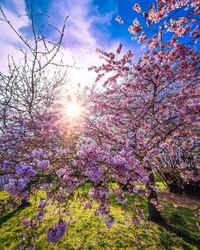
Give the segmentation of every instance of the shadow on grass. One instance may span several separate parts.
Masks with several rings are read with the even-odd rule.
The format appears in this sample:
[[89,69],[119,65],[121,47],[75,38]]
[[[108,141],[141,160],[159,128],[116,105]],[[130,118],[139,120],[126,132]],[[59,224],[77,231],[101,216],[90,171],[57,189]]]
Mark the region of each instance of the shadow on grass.
[[0,219],[0,226],[4,223],[6,222],[14,216],[20,213],[22,210],[31,205],[31,203],[29,202],[22,202],[22,204],[15,209],[8,213],[2,217]]
[[200,244],[199,232],[195,225],[195,221],[198,219],[195,219],[193,213],[192,215],[192,210],[186,208],[182,208],[180,207],[176,209],[175,209],[171,206],[169,204],[164,212],[164,218],[165,216],[167,222],[163,224],[159,225],[165,229],[169,232],[176,235],[176,236],[180,237],[187,243],[191,244],[196,247],[199,248]]
[[[167,205],[165,210],[163,214],[165,221],[161,223],[155,223],[160,226],[161,233],[160,236],[162,242],[162,237],[165,236],[170,237],[177,236],[181,238],[185,241],[184,249],[192,249],[190,246],[194,246],[198,248],[199,250],[200,243],[200,239],[198,231],[195,225],[196,220],[191,209],[189,209],[181,207],[175,209],[172,205]],[[110,201],[113,207],[114,206],[118,206],[122,207],[127,211],[133,211],[135,207],[135,203],[136,201],[140,201],[140,208],[143,208],[145,214],[148,214],[147,203],[146,199],[142,197],[139,199],[134,196],[128,196],[128,202],[122,205],[115,201],[115,195],[110,196]],[[170,242],[169,238],[164,240],[164,243],[167,247],[168,243],[170,247],[165,249],[171,249]],[[187,245],[187,244],[191,245],[189,246]]]
[[172,225],[168,224],[164,224],[160,225],[160,226],[165,229],[169,232],[176,235],[176,236],[180,237],[186,242],[194,246],[199,247],[200,245],[200,240],[196,239],[195,239],[189,235],[188,236],[188,232],[184,230],[180,229],[177,228]]

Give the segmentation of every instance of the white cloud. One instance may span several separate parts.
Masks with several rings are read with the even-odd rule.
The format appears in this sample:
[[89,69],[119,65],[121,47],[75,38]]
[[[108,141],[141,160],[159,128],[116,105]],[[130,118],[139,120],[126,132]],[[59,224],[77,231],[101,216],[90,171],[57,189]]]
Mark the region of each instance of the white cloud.
[[[98,38],[101,37],[100,30],[94,30],[93,26],[95,23],[109,25],[112,19],[113,11],[105,14],[106,15],[99,14],[95,6],[93,6],[91,0],[84,0],[80,1],[76,0],[70,1],[64,1],[58,0],[54,2],[51,8],[50,13],[56,10],[57,11],[57,15],[63,18],[69,15],[66,26],[65,35],[63,46],[63,50],[65,59],[65,63],[71,64],[69,62],[76,62],[75,66],[79,67],[80,70],[75,69],[71,69],[69,72],[71,82],[77,83],[90,84],[96,77],[96,73],[88,72],[87,68],[93,65],[97,65],[101,63],[99,56],[96,52],[96,48],[101,48],[107,50],[115,50],[119,43],[118,41],[107,43],[103,47],[99,44],[103,42],[98,40],[95,33],[98,33]],[[94,14],[90,15],[93,10]],[[102,39],[104,39],[104,35],[102,35]]]
[[[1,36],[0,43],[0,48],[1,46],[0,55],[0,59],[1,57],[0,64],[0,70],[3,70],[2,71],[7,69],[8,59],[8,55],[13,56],[13,57],[17,63],[20,59],[21,52],[18,50],[23,46],[20,39],[17,35],[7,23],[3,21],[0,21],[1,28],[0,29],[0,38]],[[23,16],[19,17],[20,12],[21,13],[25,14],[25,7],[22,0],[21,1],[13,0],[13,4],[19,8],[18,13],[14,13],[7,9],[7,8],[3,7],[3,10],[7,18],[14,27],[19,34],[21,34],[20,29],[29,25],[29,21],[27,16]],[[4,17],[0,13],[0,17],[4,19]]]
[[[64,56],[64,63],[71,65],[74,63],[74,58],[76,63],[75,66],[80,70],[71,68],[69,70],[68,77],[72,83],[77,83],[88,84],[94,80],[96,76],[93,72],[88,72],[87,68],[93,65],[97,65],[101,63],[99,56],[96,52],[96,48],[101,48],[99,38],[101,34],[99,30],[94,30],[93,24],[98,23],[108,25],[112,18],[113,12],[109,12],[103,15],[98,12],[95,6],[93,6],[91,0],[64,0],[53,0],[48,12],[50,16],[49,21],[60,27],[65,17],[69,15],[66,25],[65,35],[62,49]],[[7,24],[1,22],[0,36],[2,38],[0,42],[1,49],[0,54],[1,58],[0,65],[0,70],[3,70],[7,65],[7,58],[8,54],[12,54],[16,61],[20,59],[20,52],[16,50],[20,44],[20,40],[13,31],[9,28]],[[19,33],[21,28],[26,27],[30,24],[27,16],[18,17],[18,14],[22,14],[25,13],[25,6],[23,0],[12,0],[14,5],[16,6],[16,14],[7,9],[4,9],[6,15]],[[119,43],[117,40],[116,42],[105,43],[102,49],[109,50],[115,50]],[[98,38],[97,40],[96,32],[98,32]],[[101,37],[104,39],[105,34]],[[93,11],[93,15],[91,15],[91,11]]]

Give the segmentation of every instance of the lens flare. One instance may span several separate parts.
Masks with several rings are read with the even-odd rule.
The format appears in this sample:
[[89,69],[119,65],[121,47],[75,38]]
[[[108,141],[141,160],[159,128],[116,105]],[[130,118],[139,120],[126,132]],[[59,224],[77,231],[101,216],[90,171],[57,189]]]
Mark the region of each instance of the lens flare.
[[70,117],[74,118],[78,117],[81,113],[81,107],[78,103],[74,102],[72,102],[68,104],[67,107],[67,113]]

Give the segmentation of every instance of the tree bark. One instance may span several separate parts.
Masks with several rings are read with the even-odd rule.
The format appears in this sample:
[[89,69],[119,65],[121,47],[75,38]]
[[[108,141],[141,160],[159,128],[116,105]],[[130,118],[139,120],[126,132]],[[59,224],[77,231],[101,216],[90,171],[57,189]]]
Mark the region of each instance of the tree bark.
[[170,192],[177,194],[183,194],[183,190],[184,191],[182,186],[180,186],[177,180],[173,180],[175,181],[172,181],[172,183],[168,184],[169,189],[169,193]]
[[148,194],[148,209],[149,215],[148,219],[153,222],[160,224],[161,224],[166,222],[164,218],[162,216],[160,212],[156,207],[155,202],[159,201],[158,200],[158,199],[156,191],[151,187],[156,185],[155,184],[154,176],[152,172],[153,171],[149,171],[150,175],[149,176],[149,181],[147,185],[146,186],[149,193]]
[[200,181],[196,182],[190,181],[189,183],[185,183],[183,184],[184,190],[185,195],[190,196],[194,196],[198,198],[200,198]]
[[23,199],[22,198],[21,203],[19,207],[25,207],[30,205],[32,204],[28,201],[26,200],[28,199]]

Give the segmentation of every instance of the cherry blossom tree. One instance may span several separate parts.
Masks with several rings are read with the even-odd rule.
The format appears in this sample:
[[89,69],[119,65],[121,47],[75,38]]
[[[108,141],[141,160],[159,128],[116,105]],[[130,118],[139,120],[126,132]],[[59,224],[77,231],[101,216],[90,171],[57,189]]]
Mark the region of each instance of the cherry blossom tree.
[[[141,26],[139,21],[135,19],[129,30],[139,42],[143,42],[146,47],[144,54],[136,63],[132,61],[133,54],[130,50],[121,57],[122,44],[120,44],[115,54],[97,50],[105,62],[99,67],[91,67],[97,74],[96,85],[85,89],[82,94],[80,93],[77,101],[83,109],[79,119],[70,119],[60,107],[40,113],[33,117],[17,117],[15,123],[10,126],[0,138],[0,144],[2,149],[0,157],[0,173],[4,181],[4,190],[14,196],[27,199],[36,192],[43,190],[46,196],[37,206],[37,213],[30,218],[25,218],[22,222],[27,229],[27,234],[33,230],[37,230],[47,210],[44,208],[50,203],[59,204],[59,219],[55,226],[48,229],[47,236],[48,240],[53,243],[57,243],[67,230],[67,226],[71,219],[64,221],[63,214],[67,212],[69,202],[75,195],[77,189],[89,183],[91,188],[83,205],[85,209],[92,207],[94,202],[99,203],[95,213],[102,216],[107,226],[111,227],[115,220],[110,209],[109,197],[112,192],[119,203],[127,203],[126,194],[146,195],[148,200],[149,219],[155,222],[164,222],[158,208],[157,194],[154,179],[154,173],[158,168],[158,157],[164,152],[172,152],[177,148],[189,151],[193,146],[193,142],[198,138],[200,102],[199,67],[199,55],[194,43],[199,38],[198,29],[199,1],[170,1],[157,1],[157,6],[151,5],[149,10],[144,12],[138,4],[134,5],[134,9],[143,15],[151,29],[155,23],[157,30],[153,37]],[[188,179],[199,179],[199,166],[196,172],[188,172],[181,169]],[[138,219],[143,218],[143,211],[137,210],[138,218],[132,222],[138,225]],[[181,41],[182,36],[186,37],[188,33],[190,38],[189,42]],[[117,183],[117,188],[113,188],[112,182]],[[126,23],[119,16],[120,23]],[[176,15],[180,9],[180,16]],[[173,34],[167,37],[168,32]],[[170,21],[173,15],[174,21]]]
[[[140,13],[147,21],[147,28],[140,25],[138,19],[134,19],[133,25],[129,26],[129,32],[133,35],[133,39],[144,44],[145,51],[143,56],[135,63],[131,61],[132,57],[131,51],[128,51],[123,57],[118,58],[122,47],[121,43],[115,54],[98,50],[101,56],[106,62],[99,67],[90,67],[98,74],[97,81],[103,82],[103,89],[98,93],[94,101],[97,105],[96,111],[101,120],[105,119],[107,127],[102,126],[102,133],[108,133],[108,128],[112,127],[112,138],[117,138],[116,141],[120,141],[117,137],[123,138],[122,143],[128,142],[132,148],[132,152],[138,161],[145,166],[145,168],[149,173],[150,180],[147,185],[149,192],[149,205],[150,219],[154,221],[158,221],[162,219],[156,208],[157,196],[153,187],[154,183],[153,171],[157,168],[158,162],[156,159],[164,150],[173,151],[177,146],[182,150],[190,150],[198,136],[199,122],[199,102],[200,98],[199,93],[199,55],[195,45],[198,41],[199,36],[198,32],[199,26],[199,1],[157,1],[156,5],[151,3],[149,10],[145,12],[141,8],[139,4],[135,4],[133,8],[136,12]],[[186,178],[197,180],[199,179],[199,170],[185,175]],[[127,23],[119,16],[115,19],[121,24]]]
[[[55,227],[49,229],[48,234],[48,239],[53,243],[57,242],[64,234],[67,224],[71,221],[63,221],[63,214],[66,214],[70,200],[74,197],[77,189],[82,186],[89,183],[91,187],[89,192],[88,197],[83,206],[85,209],[93,206],[94,200],[99,204],[95,214],[103,216],[105,223],[109,228],[114,222],[114,218],[110,209],[109,194],[114,193],[118,202],[123,203],[127,201],[123,192],[123,188],[113,189],[112,182],[116,179],[119,183],[126,184],[127,177],[132,180],[131,188],[130,192],[138,193],[137,184],[147,183],[148,179],[147,172],[144,167],[139,165],[135,169],[134,167],[137,161],[131,152],[120,146],[117,148],[112,147],[111,141],[105,142],[96,141],[94,137],[90,138],[88,131],[89,127],[81,128],[71,128],[71,123],[63,116],[52,113],[43,115],[34,120],[26,120],[22,119],[8,130],[7,133],[1,136],[0,141],[2,150],[0,155],[1,169],[1,177],[4,182],[4,190],[10,193],[10,195],[27,200],[39,191],[43,190],[46,194],[46,199],[43,198],[36,209],[37,213],[21,222],[32,230],[37,230],[46,212],[45,208],[49,203],[60,204],[59,215],[59,220]],[[83,117],[79,122],[87,124]]]

